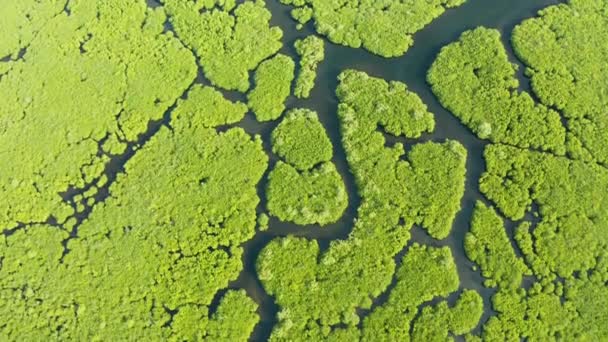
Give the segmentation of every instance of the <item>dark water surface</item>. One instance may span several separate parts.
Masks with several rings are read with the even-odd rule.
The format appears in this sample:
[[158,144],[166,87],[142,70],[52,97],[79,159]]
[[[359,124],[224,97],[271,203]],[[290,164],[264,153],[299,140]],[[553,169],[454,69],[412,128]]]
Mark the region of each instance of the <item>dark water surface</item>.
[[[466,189],[462,202],[462,210],[457,216],[450,236],[442,241],[434,240],[422,230],[415,227],[412,231],[412,241],[434,246],[449,246],[456,262],[460,279],[460,289],[476,289],[484,299],[485,311],[477,331],[493,313],[490,302],[493,290],[483,287],[483,278],[466,256],[463,247],[464,237],[469,228],[469,223],[476,200],[485,200],[479,191],[478,181],[485,168],[483,152],[486,143],[478,139],[452,115],[441,106],[426,83],[426,73],[442,46],[457,40],[462,32],[480,26],[498,28],[503,34],[503,40],[512,62],[521,66],[518,72],[522,90],[529,91],[531,82],[523,75],[524,68],[514,55],[509,43],[512,29],[523,20],[536,15],[537,11],[547,6],[564,2],[557,0],[468,0],[465,5],[448,11],[414,36],[415,43],[403,57],[386,59],[367,52],[362,49],[353,49],[326,42],[326,58],[319,67],[317,81],[309,100],[290,98],[287,104],[289,108],[309,108],[318,112],[334,146],[334,156],[333,161],[344,180],[349,194],[349,205],[342,219],[334,224],[322,227],[316,225],[300,226],[271,219],[269,229],[264,232],[258,232],[255,237],[244,245],[244,269],[237,280],[230,284],[230,288],[243,288],[260,305],[259,312],[261,320],[251,337],[251,341],[265,341],[269,337],[279,309],[272,297],[266,294],[255,272],[255,262],[260,250],[276,237],[294,235],[318,240],[322,250],[328,247],[331,240],[347,238],[352,228],[357,208],[360,202],[353,177],[349,170],[341,140],[336,112],[338,103],[335,93],[339,73],[350,68],[364,71],[373,76],[406,83],[409,89],[418,94],[435,116],[436,128],[434,132],[414,141],[387,136],[387,143],[403,142],[406,148],[417,142],[456,140],[465,146],[468,151]],[[268,0],[267,5],[273,14],[271,25],[280,27],[284,32],[282,52],[297,59],[293,45],[295,40],[315,33],[311,24],[298,31],[289,14],[291,7],[282,5],[276,0]],[[264,140],[264,146],[271,159],[269,169],[273,168],[278,158],[271,153],[270,132],[279,123],[258,123],[250,113],[239,125],[251,134],[260,134]],[[264,192],[267,180],[268,170],[258,187],[261,203],[258,209],[262,213],[266,204]],[[388,296],[394,283],[376,300],[375,306],[381,304]],[[459,293],[454,293],[448,300],[454,300]],[[369,312],[361,310],[361,319]],[[513,222],[507,222],[507,226],[512,226]],[[401,253],[395,260],[401,260]]]

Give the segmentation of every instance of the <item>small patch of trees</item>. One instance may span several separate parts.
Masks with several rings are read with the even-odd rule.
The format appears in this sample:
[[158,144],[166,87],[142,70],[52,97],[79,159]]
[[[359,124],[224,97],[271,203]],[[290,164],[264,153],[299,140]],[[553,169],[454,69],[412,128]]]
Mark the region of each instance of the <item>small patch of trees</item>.
[[291,58],[282,54],[278,55],[260,64],[255,73],[254,80],[255,85],[254,89],[249,92],[248,97],[249,106],[254,113],[258,121],[269,121],[277,119],[282,114],[285,109],[285,101],[290,94],[291,84],[294,78],[295,64]]
[[313,89],[317,75],[317,68],[319,63],[322,62],[325,57],[323,40],[315,36],[310,36],[296,41],[294,45],[297,53],[300,58],[300,67],[295,86],[294,95],[299,98],[308,98],[312,89]]
[[343,180],[330,160],[333,155],[333,148],[323,126],[319,121],[316,113],[305,109],[296,109],[289,112],[283,120],[272,133],[272,141],[273,151],[286,162],[279,161],[269,175],[267,190],[269,212],[283,221],[288,221],[303,225],[317,223],[321,225],[336,222],[342,215],[348,204],[348,197]]

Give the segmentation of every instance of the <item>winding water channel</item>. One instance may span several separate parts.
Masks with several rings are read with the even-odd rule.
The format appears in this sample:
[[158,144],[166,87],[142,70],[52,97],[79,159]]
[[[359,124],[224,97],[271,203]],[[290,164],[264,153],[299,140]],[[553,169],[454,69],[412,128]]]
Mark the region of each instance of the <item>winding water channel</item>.
[[[338,103],[335,93],[338,75],[345,69],[355,69],[363,71],[374,77],[403,82],[423,100],[431,112],[435,114],[436,125],[434,133],[425,135],[420,139],[412,140],[386,135],[386,143],[390,145],[401,141],[407,149],[413,144],[428,141],[458,140],[468,151],[466,186],[461,209],[454,222],[451,233],[446,239],[439,241],[432,238],[423,230],[417,227],[412,228],[412,240],[394,259],[398,263],[411,244],[416,242],[434,246],[448,246],[451,250],[458,269],[460,280],[460,289],[474,289],[484,298],[484,314],[474,333],[478,333],[482,326],[493,313],[490,302],[494,290],[483,287],[483,278],[465,254],[463,243],[476,200],[487,201],[479,191],[479,179],[485,168],[483,151],[487,143],[477,138],[451,114],[440,105],[426,81],[426,73],[441,48],[454,41],[465,31],[480,26],[495,28],[502,32],[503,41],[511,62],[519,65],[518,75],[521,91],[530,91],[530,81],[524,75],[524,67],[514,54],[510,44],[510,39],[513,28],[527,18],[534,17],[539,9],[564,2],[559,0],[468,0],[464,5],[448,11],[414,36],[415,43],[403,57],[387,59],[372,54],[362,49],[354,49],[326,42],[325,59],[319,66],[317,80],[310,98],[303,101],[291,96],[287,102],[287,108],[308,108],[316,110],[334,146],[334,163],[345,182],[349,197],[349,205],[343,217],[336,223],[323,227],[316,225],[300,226],[271,218],[268,231],[258,232],[253,239],[244,244],[244,268],[237,280],[230,283],[229,289],[245,289],[250,297],[258,303],[261,320],[251,337],[250,341],[265,341],[270,336],[279,308],[271,297],[264,290],[255,272],[255,263],[260,251],[274,238],[291,235],[317,240],[322,251],[328,248],[330,241],[347,238],[352,228],[360,201],[353,176],[350,172],[341,142],[338,118],[336,114]],[[293,44],[296,40],[316,33],[311,23],[296,31],[296,25],[290,16],[291,7],[280,4],[277,0],[267,0],[267,6],[272,13],[271,25],[280,27],[283,31],[283,47],[281,52],[298,60]],[[253,135],[258,134],[263,137],[264,147],[270,158],[269,167],[257,189],[261,200],[258,211],[263,212],[266,205],[265,189],[268,174],[278,159],[271,151],[270,134],[279,122],[257,123],[252,113],[248,113],[244,120],[235,126],[241,127]],[[395,281],[375,301],[372,309],[386,301]],[[246,101],[244,94],[223,91],[228,99]],[[516,223],[505,218],[507,232],[516,248],[512,234]],[[213,312],[226,290],[219,292],[209,310]],[[201,73],[195,83],[210,84]],[[459,291],[447,298],[451,302],[456,301]],[[359,310],[361,319],[372,310]],[[161,5],[154,0],[148,0],[149,5]],[[436,300],[422,305],[435,304]],[[525,219],[530,219],[533,215],[529,214]],[[168,115],[163,121],[171,120]]]
[[[317,80],[310,99],[300,100],[292,97],[287,101],[288,108],[309,108],[318,112],[334,146],[334,163],[345,181],[349,196],[349,205],[343,217],[336,223],[323,227],[315,225],[303,226],[282,222],[271,218],[269,229],[263,232],[258,232],[255,237],[244,245],[244,269],[237,280],[230,284],[230,288],[243,288],[260,306],[259,311],[261,319],[250,339],[254,341],[266,341],[276,321],[276,314],[279,309],[270,296],[266,294],[255,272],[255,261],[261,249],[275,237],[294,235],[318,240],[322,250],[327,248],[331,240],[346,239],[352,228],[357,209],[360,202],[353,177],[349,170],[341,140],[336,112],[338,103],[335,94],[338,73],[350,68],[364,71],[373,76],[406,83],[409,89],[418,94],[436,117],[436,130],[415,141],[386,136],[388,145],[400,141],[407,147],[419,142],[430,141],[458,140],[468,151],[466,188],[462,203],[462,209],[456,218],[450,236],[442,241],[435,240],[415,226],[412,231],[412,241],[435,246],[450,246],[456,263],[460,279],[460,288],[476,289],[484,299],[485,311],[477,330],[493,313],[489,302],[494,290],[483,287],[481,275],[465,255],[463,244],[475,202],[479,200],[485,200],[479,191],[478,181],[485,168],[483,149],[487,143],[478,139],[452,115],[442,107],[431,91],[426,81],[426,73],[441,48],[459,37],[462,32],[480,26],[495,28],[503,32],[503,39],[512,62],[521,66],[518,74],[522,91],[530,90],[530,81],[523,75],[524,68],[514,54],[509,43],[512,29],[524,19],[535,16],[541,8],[563,2],[558,0],[468,0],[466,4],[448,11],[414,36],[415,43],[403,57],[387,59],[372,54],[362,49],[353,49],[326,42],[325,61],[319,66]],[[297,59],[293,45],[294,41],[315,33],[311,23],[298,31],[289,13],[291,8],[274,1],[267,1],[267,5],[273,14],[271,25],[279,26],[284,31],[282,52]],[[253,134],[259,134],[263,137],[265,148],[270,158],[269,171],[277,160],[270,149],[270,133],[278,122],[268,123],[258,123],[250,112],[238,126]],[[257,188],[261,199],[260,212],[265,207],[266,175]],[[390,285],[383,295],[376,299],[375,305],[382,303],[387,297],[394,284]],[[405,250],[395,258],[400,261]],[[370,311],[361,310],[362,317]],[[447,300],[455,300],[456,294]]]

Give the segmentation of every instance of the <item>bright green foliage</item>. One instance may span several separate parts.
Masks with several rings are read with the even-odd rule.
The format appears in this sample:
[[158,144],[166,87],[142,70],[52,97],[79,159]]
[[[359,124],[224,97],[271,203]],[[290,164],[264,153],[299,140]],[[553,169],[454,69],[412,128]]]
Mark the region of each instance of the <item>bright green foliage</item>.
[[420,98],[416,94],[409,92],[406,85],[400,82],[387,82],[382,79],[370,77],[363,72],[348,70],[340,75],[342,83],[338,91],[338,95],[343,103],[353,110],[359,113],[360,119],[367,125],[372,125],[367,121],[377,121],[388,133],[398,136],[404,136],[408,138],[419,138],[423,133],[432,132],[435,126],[434,118]]
[[16,59],[20,49],[27,48],[48,21],[52,19],[63,11],[67,1],[63,0],[40,1],[34,0],[24,0],[20,1],[2,0],[0,3],[0,8],[2,8],[2,23],[0,23],[0,59],[8,55],[12,59]]
[[449,337],[449,333],[456,336],[466,334],[476,327],[480,319],[483,312],[483,304],[482,299],[477,292],[470,290],[465,290],[460,296],[454,307],[450,308],[445,300],[437,304],[439,305],[426,307],[422,311],[420,317],[415,321],[412,336],[412,341],[453,341],[453,338]]
[[[10,63],[12,67],[0,78],[0,153],[3,161],[0,170],[0,228],[11,228],[18,222],[44,222],[52,215],[62,224],[74,211],[59,195],[71,187],[80,188],[99,179],[108,160],[107,153],[121,153],[126,146],[126,141],[135,141],[140,134],[146,131],[149,121],[161,119],[166,110],[173,104],[195,78],[196,68],[193,56],[172,36],[162,33],[162,22],[158,23],[160,12],[147,9],[144,1],[71,1],[69,5],[71,15],[61,12],[51,18],[49,8],[56,2],[4,1],[1,6],[5,20],[6,13],[28,13],[33,19],[32,26],[24,25],[17,29],[10,20],[0,22],[0,32],[11,31],[10,36],[0,35],[13,42],[0,43],[1,49],[8,48],[12,54],[18,47],[27,44],[27,51],[21,60]],[[16,43],[15,34],[20,37]]]
[[287,163],[280,161],[270,173],[267,190],[269,212],[283,221],[288,221],[303,225],[318,223],[322,225],[335,222],[341,217],[348,204],[348,197],[343,180],[330,160],[333,154],[333,148],[323,126],[319,121],[316,113],[306,109],[294,109],[288,113],[283,120],[272,133],[272,141],[273,151]]
[[242,290],[236,291],[228,291],[221,301],[217,310],[211,318],[207,330],[207,335],[205,340],[210,342],[219,341],[247,341],[259,319],[259,317],[256,312],[258,305]]
[[271,134],[273,152],[287,162],[302,171],[311,169],[317,164],[331,160],[333,153],[333,148],[323,126],[320,122],[316,113],[307,109],[294,109],[289,112],[283,120]]
[[311,20],[313,15],[313,11],[312,8],[308,7],[297,7],[299,8],[294,8],[291,12],[292,17],[299,23],[298,25],[298,29],[301,29],[303,25],[307,23]]
[[269,227],[269,220],[270,220],[269,216],[265,213],[260,213],[257,218],[257,222],[258,230],[263,231],[267,230]]
[[291,84],[294,78],[295,65],[292,59],[285,55],[279,54],[271,59],[261,63],[255,73],[255,87],[248,95],[249,106],[255,114],[258,121],[268,121],[277,119],[283,112],[285,108],[284,102],[290,94]]
[[531,233],[527,232],[528,228],[525,224],[520,228],[518,236],[525,254],[529,257],[536,274],[546,276],[553,272],[563,277],[571,276],[575,270],[584,270],[592,268],[608,246],[608,194],[605,190],[608,186],[608,170],[599,166],[542,153],[534,152],[503,146],[489,146],[486,151],[487,172],[483,175],[480,186],[483,193],[495,202],[500,210],[512,219],[521,219],[532,202],[537,203],[542,220]]
[[606,262],[607,259],[605,255],[601,260],[601,264],[589,275],[582,273],[580,279],[570,279],[567,283],[564,293],[566,300],[572,303],[578,314],[578,318],[575,326],[568,326],[565,330],[573,339],[602,341],[608,339],[608,314],[606,309],[608,306],[608,286],[605,285],[608,278],[608,266]]
[[199,85],[195,85],[188,91],[186,100],[180,99],[176,108],[172,114],[177,122],[181,122],[180,118],[196,118],[196,120],[190,120],[188,124],[194,124],[201,127],[212,127],[234,123],[240,121],[245,115],[248,109],[247,106],[239,102],[233,103],[223,97],[222,93],[212,88]]
[[171,340],[176,341],[207,341],[211,342],[220,341],[247,341],[254,327],[260,319],[256,312],[257,308],[257,304],[245,294],[244,290],[229,290],[222,298],[216,312],[209,318],[207,307],[188,304],[181,306],[177,314],[174,315],[171,322],[172,333]]
[[275,295],[281,310],[278,314],[278,323],[274,328],[270,341],[313,341],[328,340],[341,341],[340,336],[349,340],[357,340],[358,332],[352,326],[346,329],[335,329],[331,331],[330,326],[339,322],[342,318],[351,324],[356,324],[358,318],[353,309],[343,316],[335,313],[341,303],[332,297],[340,293],[342,301],[348,298],[344,292],[360,284],[345,282],[343,278],[332,275],[330,271],[339,269],[345,272],[345,267],[350,267],[352,263],[344,263],[340,268],[335,264],[338,260],[326,260],[318,265],[319,249],[317,242],[295,237],[289,237],[274,240],[264,248],[257,262],[257,273],[265,288],[271,295]]
[[[498,289],[492,300],[493,309],[499,314],[490,318],[482,328],[484,341],[514,341],[523,338],[531,340],[549,340],[562,339],[567,341],[576,340],[603,341],[608,337],[608,314],[605,309],[608,298],[608,288],[604,285],[608,278],[607,249],[603,248],[597,258],[597,262],[590,269],[581,269],[580,276],[564,275],[564,280],[560,281],[552,277],[546,277],[546,273],[536,267],[532,267],[538,280],[533,283],[529,290],[522,289],[516,281],[509,281],[504,277],[508,274],[517,279],[521,279],[524,272],[523,261],[515,256],[511,245],[505,235],[502,221],[491,208],[478,204],[475,210],[471,233],[467,237],[466,249],[468,254],[480,265],[483,275],[490,278],[487,284]],[[531,248],[525,247],[525,241],[518,239],[518,246],[522,249],[527,260],[542,259],[542,256],[536,256]],[[580,258],[580,251],[575,248],[570,255],[573,259]],[[468,243],[474,233],[477,240],[475,244]],[[558,253],[564,253],[559,244],[554,244]],[[572,237],[569,242],[576,244],[578,237]],[[540,234],[535,237],[540,241],[546,237]],[[494,234],[495,240],[492,240],[492,230]]]
[[[1,236],[0,243],[0,315],[3,327],[0,331],[0,339],[4,341],[17,340],[37,341],[46,340],[51,336],[56,336],[56,327],[74,322],[79,308],[71,301],[67,299],[62,300],[65,306],[56,305],[45,297],[46,292],[51,288],[55,290],[58,298],[68,295],[66,287],[72,286],[59,276],[65,267],[60,262],[63,252],[62,241],[68,237],[68,233],[57,228],[41,225],[35,225],[19,230],[9,237]],[[41,324],[46,321],[47,325]]]
[[165,7],[170,16],[170,20],[177,34],[182,41],[195,52],[206,77],[215,85],[226,89],[244,92],[250,88],[248,71],[255,70],[259,63],[276,53],[281,47],[282,31],[277,27],[270,27],[269,22],[272,14],[265,8],[264,0],[246,0],[234,8],[235,1],[200,1],[178,0],[164,0]]
[[484,277],[488,279],[484,284],[488,287],[517,288],[521,286],[524,275],[531,275],[530,271],[523,261],[517,257],[512,249],[501,219],[491,208],[484,206],[480,201],[476,205],[473,217],[471,223],[471,231],[466,235],[465,242],[465,249],[469,258],[476,263],[481,266]]
[[429,301],[438,296],[444,297],[458,289],[459,282],[457,270],[449,248],[435,248],[422,245],[414,244],[403,258],[402,264],[396,272],[396,285],[391,292],[387,302],[373,311],[363,322],[363,341],[410,341],[410,325],[418,311],[418,307],[425,302]]
[[413,43],[413,34],[420,30],[436,18],[443,14],[446,8],[457,7],[466,1],[462,0],[415,0],[409,1],[395,0],[373,1],[347,0],[279,0],[283,3],[311,9],[317,32],[326,36],[334,43],[356,48],[363,47],[373,53],[386,57],[402,56]]
[[294,95],[299,98],[308,98],[312,89],[313,89],[317,73],[318,64],[325,58],[324,45],[323,40],[315,36],[309,36],[304,39],[298,40],[294,43],[295,48],[297,53],[300,57],[300,70],[295,84]]
[[[407,91],[404,84],[396,82],[387,85],[384,81],[372,78],[361,72],[347,70],[339,76],[341,83],[337,91],[338,98],[343,102],[339,106],[343,144],[347,152],[347,157],[357,181],[359,192],[362,197],[378,198],[380,204],[391,198],[404,214],[403,218],[422,225],[434,238],[443,239],[449,234],[452,221],[460,207],[460,199],[464,192],[466,151],[458,142],[451,141],[441,144],[427,144],[415,145],[409,154],[407,162],[400,161],[404,154],[404,146],[400,143],[385,149],[385,140],[382,132],[378,132],[378,127],[390,134],[412,138],[418,137],[423,132],[431,132],[434,127],[434,120],[418,96]],[[401,199],[407,203],[398,203]]]
[[512,39],[515,52],[528,65],[527,73],[531,77],[533,90],[545,105],[553,106],[563,112],[566,119],[569,132],[568,139],[572,155],[578,158],[585,157],[608,165],[608,117],[605,112],[608,105],[608,63],[608,43],[608,2],[601,0],[571,0],[567,5],[550,7],[540,12],[540,17],[525,21],[514,30]]
[[290,165],[279,161],[270,174],[266,194],[268,198],[268,208],[271,214],[283,221],[287,221],[302,225],[315,224],[324,225],[335,222],[341,217],[348,204],[348,197],[343,180],[332,163],[323,163],[317,168],[307,171],[299,171]]
[[561,154],[565,153],[565,130],[561,123],[558,113],[542,105],[537,105],[529,94],[518,90],[519,82],[515,76],[516,66],[510,63],[498,31],[484,28],[464,32],[458,41],[443,48],[428,73],[428,81],[441,103],[455,115],[476,134],[483,139],[525,148],[531,147]]
[[[237,277],[242,268],[242,244],[255,234],[256,208],[259,202],[256,187],[267,166],[268,159],[258,138],[254,140],[241,129],[232,129],[222,134],[207,126],[210,117],[198,111],[178,110],[180,115],[171,122],[171,129],[164,127],[125,164],[125,171],[110,188],[110,197],[103,203],[97,204],[90,216],[78,229],[78,237],[70,240],[67,245],[69,252],[59,264],[63,247],[61,242],[68,234],[57,228],[35,227],[19,230],[0,246],[3,264],[0,274],[0,307],[11,311],[0,313],[7,328],[2,331],[3,339],[47,340],[53,338],[64,340],[126,339],[153,340],[172,338],[176,340],[195,340],[205,336],[211,339],[245,340],[257,321],[254,304],[242,295],[230,294],[222,303],[216,315],[209,319],[207,309],[217,292]],[[177,310],[172,324],[167,310]],[[23,289],[31,289],[31,296],[21,296]],[[227,108],[227,102],[216,106],[217,111]],[[206,90],[196,87],[195,94]],[[26,267],[18,266],[29,259]]]
[[[281,309],[271,340],[309,341],[314,340],[357,340],[359,316],[355,313],[357,308],[371,308],[371,299],[380,295],[390,283],[395,269],[394,256],[407,245],[410,227],[417,223],[428,229],[433,236],[442,238],[447,236],[463,195],[466,152],[460,144],[454,142],[418,144],[406,157],[403,146],[386,147],[383,134],[376,131],[383,117],[374,111],[357,110],[345,102],[345,98],[352,98],[355,78],[347,77],[352,71],[340,76],[341,84],[337,92],[340,100],[339,115],[343,140],[350,166],[357,180],[361,202],[354,228],[347,240],[331,242],[328,250],[320,255],[318,242],[292,237],[275,240],[262,250],[257,262],[258,275],[267,292],[274,296]],[[412,94],[410,102],[401,103],[407,108],[415,108],[421,101]],[[344,328],[335,328],[338,323],[346,324]]]
[[[604,43],[608,25],[608,7],[605,2],[594,0],[573,0],[565,4],[541,10],[540,17],[526,21],[515,29],[512,39],[516,52],[528,67],[526,74],[532,78],[532,87],[542,104],[536,104],[529,94],[519,92],[514,68],[509,62],[498,32],[482,28],[464,33],[459,41],[444,48],[429,73],[428,79],[441,102],[482,138],[505,145],[490,145],[485,152],[487,170],[480,182],[480,189],[506,217],[516,221],[515,237],[509,238],[502,220],[491,207],[478,203],[473,216],[471,230],[464,241],[467,255],[480,266],[486,285],[498,290],[491,300],[495,315],[484,324],[481,337],[486,341],[549,340],[603,341],[607,339],[608,267],[608,209],[608,171],[602,166],[607,160],[606,139],[603,132],[608,124],[605,118],[607,69],[604,62],[608,53]],[[563,126],[556,110],[560,110],[566,120]]]

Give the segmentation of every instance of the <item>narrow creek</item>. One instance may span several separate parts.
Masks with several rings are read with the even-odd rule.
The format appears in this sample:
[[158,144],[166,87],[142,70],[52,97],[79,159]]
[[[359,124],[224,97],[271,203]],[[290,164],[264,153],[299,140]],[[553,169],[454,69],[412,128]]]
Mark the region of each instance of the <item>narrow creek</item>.
[[[317,240],[324,251],[332,240],[348,238],[360,201],[353,176],[349,170],[341,140],[336,112],[338,103],[335,93],[338,75],[345,69],[356,69],[384,79],[404,82],[413,91],[421,97],[431,112],[435,114],[436,126],[435,131],[414,142],[455,140],[461,143],[468,151],[466,186],[461,209],[455,220],[450,236],[442,241],[434,240],[422,230],[415,227],[412,231],[412,241],[435,246],[448,246],[451,250],[458,268],[460,279],[460,289],[474,289],[484,298],[485,312],[475,332],[479,332],[483,324],[493,313],[490,302],[494,290],[483,287],[483,279],[479,271],[475,271],[472,263],[466,256],[463,244],[475,203],[478,199],[487,202],[479,191],[478,182],[485,168],[483,151],[487,143],[477,138],[438,102],[426,81],[426,73],[441,48],[457,39],[462,32],[480,26],[484,26],[500,30],[511,61],[521,66],[517,76],[520,81],[522,91],[530,91],[530,81],[525,77],[522,63],[516,57],[509,43],[512,29],[522,21],[535,15],[542,8],[563,2],[558,0],[468,0],[466,4],[448,11],[414,36],[415,43],[403,57],[387,59],[377,56],[361,49],[354,49],[333,44],[326,40],[325,59],[319,67],[317,81],[309,99],[303,100],[290,97],[287,102],[287,108],[307,108],[316,110],[334,146],[334,156],[333,161],[344,180],[349,194],[349,205],[343,217],[336,223],[323,227],[317,225],[303,226],[281,222],[271,217],[268,231],[258,232],[253,239],[244,244],[244,268],[238,279],[230,284],[230,288],[245,289],[258,304],[261,320],[251,337],[250,341],[266,341],[270,335],[279,309],[272,297],[266,294],[255,272],[255,263],[260,251],[275,237],[294,235]],[[281,52],[298,60],[292,45],[298,39],[314,34],[313,24],[308,24],[301,30],[295,30],[296,23],[290,17],[290,7],[281,4],[276,0],[266,2],[272,14],[271,25],[280,27],[283,31],[283,48]],[[262,135],[265,149],[270,158],[269,171],[273,168],[278,158],[271,153],[270,134],[279,121],[259,124],[250,112],[238,126],[253,134]],[[266,206],[265,189],[268,171],[257,188],[261,201],[257,211],[262,212]],[[387,136],[387,142],[403,141],[407,146],[413,142]],[[385,300],[394,284],[390,284],[386,292],[376,301]],[[455,300],[455,296],[450,296],[449,301]]]

